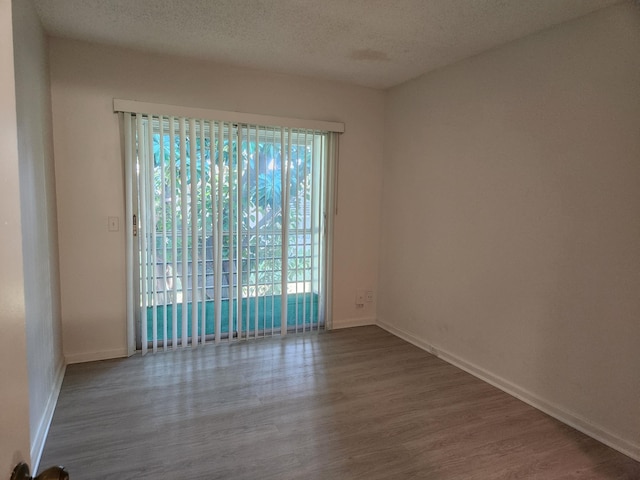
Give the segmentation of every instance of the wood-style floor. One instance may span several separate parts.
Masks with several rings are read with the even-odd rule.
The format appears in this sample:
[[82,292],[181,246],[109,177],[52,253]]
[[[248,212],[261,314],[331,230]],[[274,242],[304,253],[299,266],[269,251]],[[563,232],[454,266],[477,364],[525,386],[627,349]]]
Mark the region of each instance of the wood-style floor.
[[640,479],[640,464],[377,327],[363,327],[317,334],[270,339],[69,366],[65,378],[41,463],[42,468],[55,464],[66,465],[72,480],[217,479],[469,479],[581,479]]

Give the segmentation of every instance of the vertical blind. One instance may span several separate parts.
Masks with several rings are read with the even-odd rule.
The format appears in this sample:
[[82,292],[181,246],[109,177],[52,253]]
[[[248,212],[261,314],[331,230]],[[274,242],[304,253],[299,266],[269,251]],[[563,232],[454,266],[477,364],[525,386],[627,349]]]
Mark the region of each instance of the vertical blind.
[[206,343],[256,338],[278,334],[319,330],[325,325],[328,296],[328,234],[336,142],[336,133],[312,129],[255,125],[235,122],[124,112],[124,125],[127,216],[131,220],[127,240],[129,333],[136,338],[136,348],[143,351],[202,345]]

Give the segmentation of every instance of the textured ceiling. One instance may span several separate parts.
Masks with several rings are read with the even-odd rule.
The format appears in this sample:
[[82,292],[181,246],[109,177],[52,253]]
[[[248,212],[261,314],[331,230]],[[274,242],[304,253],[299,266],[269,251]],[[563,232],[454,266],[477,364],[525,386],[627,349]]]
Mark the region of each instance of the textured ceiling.
[[125,47],[150,52],[175,54],[270,71],[319,77],[379,88],[386,88],[403,82],[426,72],[515,39],[616,3],[621,0],[140,0],[34,0],[46,31],[51,35]]

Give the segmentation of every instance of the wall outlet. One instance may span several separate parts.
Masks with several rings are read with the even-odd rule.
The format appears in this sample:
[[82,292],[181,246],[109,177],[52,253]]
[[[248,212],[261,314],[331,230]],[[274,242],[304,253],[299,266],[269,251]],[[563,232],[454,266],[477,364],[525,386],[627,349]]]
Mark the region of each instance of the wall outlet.
[[356,293],[356,300],[355,302],[356,306],[364,306],[365,302],[365,291],[363,290],[357,290]]
[[372,303],[374,298],[374,294],[373,290],[367,290],[365,293],[365,299],[367,303]]

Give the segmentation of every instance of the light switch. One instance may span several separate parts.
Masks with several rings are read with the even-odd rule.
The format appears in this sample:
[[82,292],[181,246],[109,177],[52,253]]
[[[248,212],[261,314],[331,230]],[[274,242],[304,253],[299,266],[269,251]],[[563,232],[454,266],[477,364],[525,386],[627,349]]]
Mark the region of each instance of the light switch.
[[114,216],[110,216],[109,218],[108,216],[108,231],[111,232],[118,232],[119,230],[119,217]]

